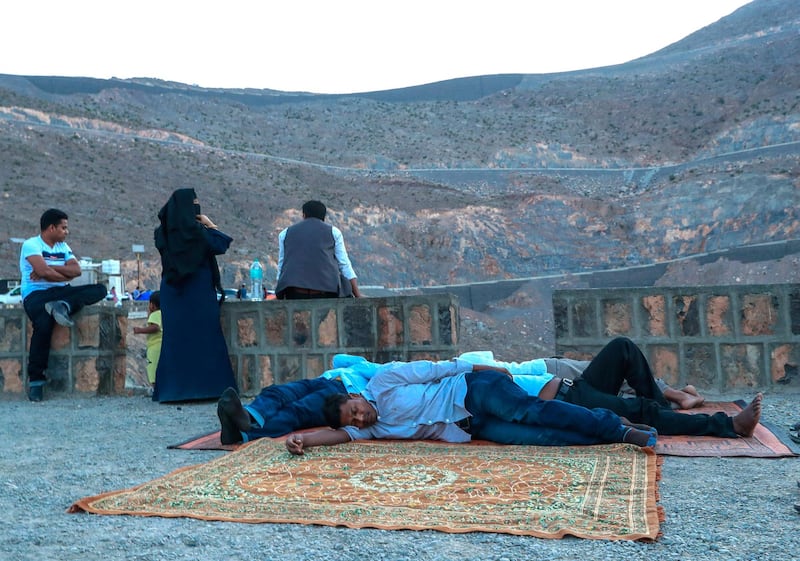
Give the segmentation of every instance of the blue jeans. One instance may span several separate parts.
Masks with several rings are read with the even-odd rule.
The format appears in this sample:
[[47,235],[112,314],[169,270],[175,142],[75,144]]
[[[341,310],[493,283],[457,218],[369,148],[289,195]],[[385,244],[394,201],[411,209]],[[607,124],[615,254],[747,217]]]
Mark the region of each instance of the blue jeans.
[[587,445],[622,441],[624,430],[619,416],[607,409],[588,409],[561,401],[540,399],[529,395],[512,381],[506,374],[490,371],[483,371],[466,374],[467,390],[464,407],[471,413],[470,430],[471,437],[503,444],[556,446],[563,445]]
[[243,434],[245,442],[265,437],[279,437],[298,430],[328,425],[323,416],[323,405],[326,397],[335,394],[348,394],[342,381],[321,378],[305,379],[284,384],[272,385],[265,388],[259,394],[245,409],[255,421],[252,428]]

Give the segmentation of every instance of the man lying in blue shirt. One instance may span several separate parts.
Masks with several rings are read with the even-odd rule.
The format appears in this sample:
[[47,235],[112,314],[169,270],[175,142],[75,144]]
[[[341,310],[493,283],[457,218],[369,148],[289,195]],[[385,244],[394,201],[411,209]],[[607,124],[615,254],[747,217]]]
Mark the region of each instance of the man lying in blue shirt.
[[379,366],[359,356],[338,353],[333,359],[332,369],[313,379],[304,379],[282,384],[274,384],[263,388],[251,403],[243,405],[235,389],[229,388],[224,391],[218,402],[217,411],[221,426],[220,440],[224,444],[246,442],[265,437],[279,437],[298,430],[326,426],[323,411],[324,399],[330,395],[344,393],[360,394],[365,391],[367,383]]

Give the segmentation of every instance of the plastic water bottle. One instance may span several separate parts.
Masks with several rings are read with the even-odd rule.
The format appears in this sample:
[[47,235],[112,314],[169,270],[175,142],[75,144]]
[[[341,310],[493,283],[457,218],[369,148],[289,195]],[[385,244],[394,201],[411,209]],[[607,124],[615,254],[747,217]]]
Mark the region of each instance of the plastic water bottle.
[[263,268],[258,259],[253,261],[250,269],[251,291],[251,300],[258,301],[262,300],[263,290]]

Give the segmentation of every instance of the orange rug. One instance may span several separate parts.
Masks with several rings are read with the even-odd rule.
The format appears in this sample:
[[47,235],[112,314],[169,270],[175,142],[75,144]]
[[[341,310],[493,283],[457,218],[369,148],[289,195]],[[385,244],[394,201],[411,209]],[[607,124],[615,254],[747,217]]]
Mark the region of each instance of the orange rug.
[[222,444],[220,440],[220,431],[206,433],[188,439],[179,443],[170,445],[166,448],[171,449],[194,450],[226,450],[230,451],[240,448],[240,444],[226,445]]
[[[673,436],[659,435],[655,449],[657,454],[662,455],[706,457],[748,457],[773,458],[795,456],[797,448],[788,440],[788,433],[783,437],[785,431],[759,423],[752,437],[742,438],[726,438],[707,436]],[[692,414],[700,413],[711,414],[722,411],[730,415],[738,414],[747,404],[743,401],[735,402],[707,402],[702,407],[680,412]]]
[[[753,436],[748,438],[726,438],[702,436],[671,436],[659,435],[655,450],[658,455],[706,457],[753,457],[772,458],[796,456],[800,447],[790,441],[787,432],[775,427],[759,424]],[[218,431],[191,438],[183,442],[169,446],[169,448],[192,450],[235,450],[239,445],[221,445]],[[735,402],[708,402],[703,407],[684,411],[686,413],[711,413],[723,411],[730,415],[735,415],[747,404],[742,401]]]
[[650,450],[623,444],[577,447],[502,446],[494,445],[471,446],[411,441],[358,442],[311,449],[303,456],[290,456],[282,442],[263,438],[204,464],[182,469],[138,487],[82,499],[73,504],[68,511],[100,514],[181,517],[249,523],[291,523],[364,528],[419,530],[426,529],[452,533],[491,532],[552,538],[568,535],[591,539],[621,540],[656,539],[664,512],[657,505],[658,457]]

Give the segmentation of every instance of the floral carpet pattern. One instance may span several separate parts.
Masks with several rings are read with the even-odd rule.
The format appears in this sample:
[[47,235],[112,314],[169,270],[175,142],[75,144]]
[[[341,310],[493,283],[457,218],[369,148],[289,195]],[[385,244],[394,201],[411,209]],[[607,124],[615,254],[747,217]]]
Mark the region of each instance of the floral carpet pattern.
[[290,456],[282,442],[263,438],[205,464],[185,468],[139,486],[79,500],[68,510],[104,514],[180,517],[251,523],[293,523],[364,528],[421,530],[430,529],[453,533],[492,532],[558,538],[568,535],[592,539],[656,539],[663,513],[657,505],[658,461],[653,451],[624,444],[576,447],[551,447],[486,445],[472,446],[410,441],[359,442],[308,450],[304,456]]

